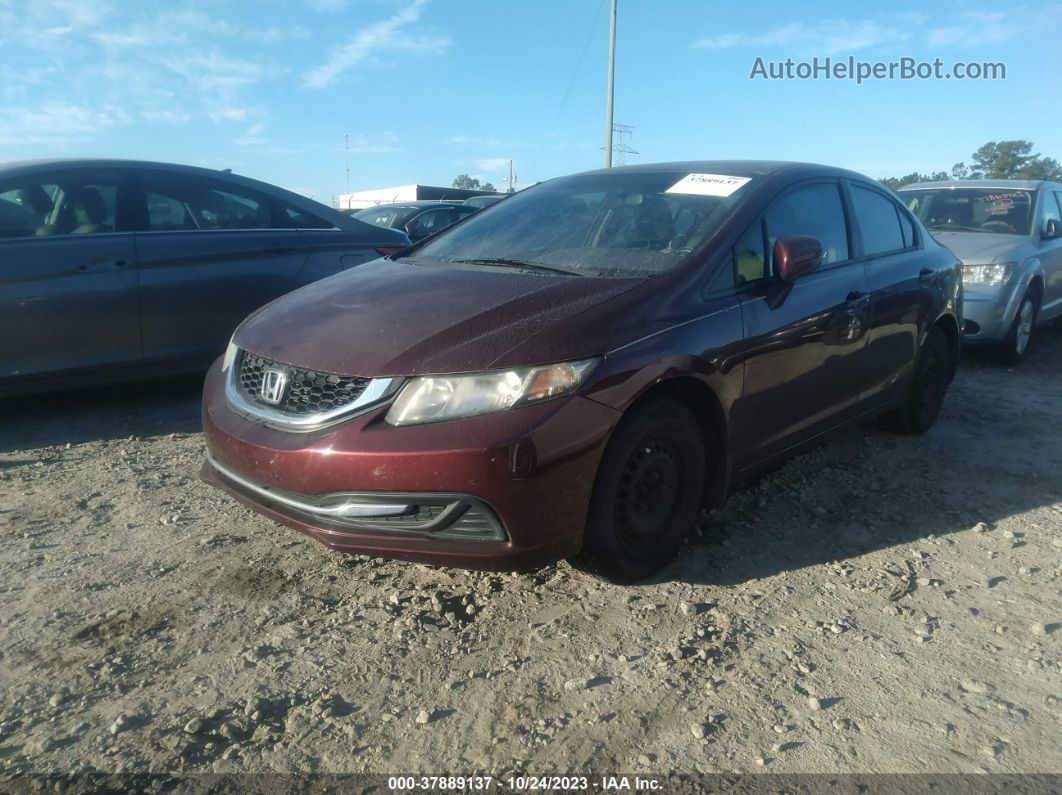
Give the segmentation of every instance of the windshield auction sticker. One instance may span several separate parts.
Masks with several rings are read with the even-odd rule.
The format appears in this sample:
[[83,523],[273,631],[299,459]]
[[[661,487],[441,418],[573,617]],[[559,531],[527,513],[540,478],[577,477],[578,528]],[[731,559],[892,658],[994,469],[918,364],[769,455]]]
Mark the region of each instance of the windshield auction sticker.
[[728,197],[750,181],[750,178],[712,174],[696,173],[691,173],[667,189],[667,193],[689,194],[722,197]]

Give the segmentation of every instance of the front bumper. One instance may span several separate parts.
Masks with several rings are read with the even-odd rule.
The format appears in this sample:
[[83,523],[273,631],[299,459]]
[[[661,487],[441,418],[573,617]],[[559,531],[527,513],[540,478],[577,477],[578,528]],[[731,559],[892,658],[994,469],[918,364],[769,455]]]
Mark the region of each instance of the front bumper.
[[[576,396],[498,414],[425,425],[394,428],[383,421],[386,405],[321,431],[296,433],[270,428],[233,411],[226,400],[219,363],[209,372],[204,389],[203,423],[208,455],[202,471],[203,479],[268,517],[300,530],[341,551],[457,567],[492,570],[528,570],[573,555],[580,549],[592,486],[603,447],[620,416],[618,411]],[[396,510],[413,506],[413,513]]]
[[1009,285],[1005,285],[996,290],[980,290],[965,288],[963,298],[964,334],[963,343],[994,342],[1004,339],[1013,324],[1020,300],[1025,290]]

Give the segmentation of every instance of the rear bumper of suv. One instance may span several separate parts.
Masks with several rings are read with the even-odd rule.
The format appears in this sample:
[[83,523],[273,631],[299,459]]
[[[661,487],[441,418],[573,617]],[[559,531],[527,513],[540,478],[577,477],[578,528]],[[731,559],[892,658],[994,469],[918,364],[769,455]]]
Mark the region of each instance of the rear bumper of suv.
[[456,567],[502,571],[531,569],[575,554],[580,549],[594,477],[603,447],[620,414],[616,411],[580,397],[563,399],[498,414],[418,426],[394,427],[383,421],[386,406],[315,432],[291,432],[271,428],[234,411],[227,401],[219,363],[206,377],[203,422],[208,454],[201,477],[266,516],[293,527],[340,551]]

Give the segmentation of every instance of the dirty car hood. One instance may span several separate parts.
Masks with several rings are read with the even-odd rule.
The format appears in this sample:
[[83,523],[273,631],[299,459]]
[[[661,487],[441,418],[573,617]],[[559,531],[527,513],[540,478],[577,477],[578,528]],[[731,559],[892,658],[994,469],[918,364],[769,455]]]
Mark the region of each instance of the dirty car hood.
[[[240,348],[289,364],[325,372],[375,377],[486,370],[507,352],[557,322],[583,312],[644,283],[644,279],[610,279],[518,272],[502,268],[475,268],[377,260],[306,286],[277,300],[248,317],[233,339]],[[601,352],[582,350],[581,339],[574,337],[559,347],[551,344],[549,353],[569,359]]]

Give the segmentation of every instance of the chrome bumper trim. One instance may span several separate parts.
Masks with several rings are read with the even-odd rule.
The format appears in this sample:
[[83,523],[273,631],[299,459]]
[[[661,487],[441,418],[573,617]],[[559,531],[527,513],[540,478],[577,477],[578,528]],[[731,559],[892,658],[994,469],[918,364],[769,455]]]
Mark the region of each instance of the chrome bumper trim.
[[250,481],[222,466],[209,452],[207,458],[211,466],[227,479],[252,492],[270,501],[279,503],[304,513],[334,519],[400,516],[409,512],[413,507],[409,504],[395,504],[363,502],[356,502],[357,497],[338,494],[332,498],[343,501],[333,505],[304,501]]
[[[293,517],[311,523],[317,531],[340,536],[356,531],[395,536],[416,536],[476,542],[504,542],[508,536],[493,509],[479,498],[457,493],[405,493],[339,492],[312,497],[262,485],[235,473],[223,465],[208,451],[206,455],[207,463],[222,480],[266,502],[278,505],[278,513],[286,513],[280,506],[289,511]],[[417,512],[426,508],[435,509],[435,514],[422,517]]]

